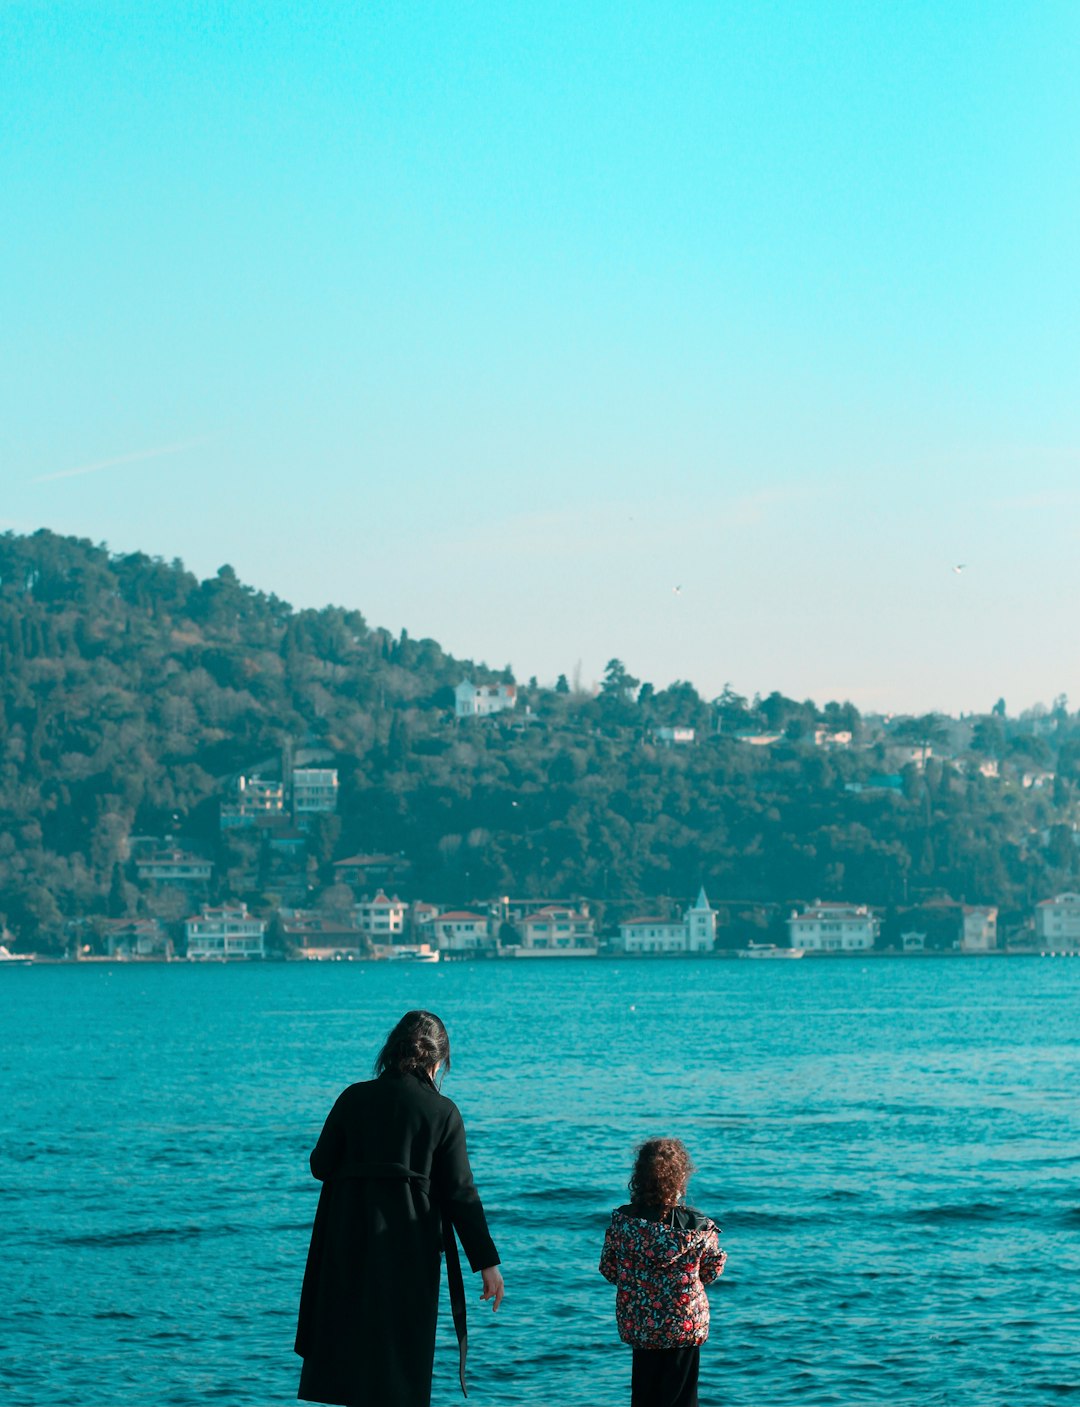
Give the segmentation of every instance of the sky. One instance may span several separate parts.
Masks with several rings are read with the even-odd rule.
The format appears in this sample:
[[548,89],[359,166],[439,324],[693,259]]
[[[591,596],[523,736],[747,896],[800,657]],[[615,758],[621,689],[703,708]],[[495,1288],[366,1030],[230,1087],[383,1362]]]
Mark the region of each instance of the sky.
[[1080,89],[1075,80],[1080,10],[1074,3],[850,0],[477,3],[5,2],[0,18],[0,530],[50,529],[183,562],[202,577],[228,562],[245,581],[300,606],[348,605],[378,624],[545,684],[562,672],[590,685],[613,656],[658,687],[687,678],[703,693],[772,691],[886,711],[1020,709],[1065,693],[1080,705],[1076,602],[1080,601]]

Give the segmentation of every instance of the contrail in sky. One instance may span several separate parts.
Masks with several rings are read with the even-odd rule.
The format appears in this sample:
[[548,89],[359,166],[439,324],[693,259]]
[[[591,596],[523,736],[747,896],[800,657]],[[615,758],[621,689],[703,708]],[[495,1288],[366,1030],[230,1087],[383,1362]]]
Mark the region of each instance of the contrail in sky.
[[79,476],[116,466],[148,460],[178,453],[208,442],[209,437],[204,437],[134,452],[35,477],[29,482],[40,483]]

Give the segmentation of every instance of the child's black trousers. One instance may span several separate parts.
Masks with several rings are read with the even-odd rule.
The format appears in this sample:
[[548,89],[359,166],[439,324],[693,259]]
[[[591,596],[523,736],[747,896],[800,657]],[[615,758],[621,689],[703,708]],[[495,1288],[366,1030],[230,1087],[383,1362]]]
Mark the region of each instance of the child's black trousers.
[[698,1346],[658,1350],[634,1349],[632,1357],[631,1407],[698,1407],[698,1382],[700,1351]]

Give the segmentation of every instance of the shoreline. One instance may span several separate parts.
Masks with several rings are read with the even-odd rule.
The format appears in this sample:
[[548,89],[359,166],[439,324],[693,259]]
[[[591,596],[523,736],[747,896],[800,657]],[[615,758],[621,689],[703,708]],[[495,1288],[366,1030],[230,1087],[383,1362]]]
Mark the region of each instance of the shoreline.
[[[17,954],[0,967],[63,966],[161,966],[210,967],[229,966],[363,964],[381,965],[393,962],[390,958],[347,953],[318,956],[304,955],[222,958],[189,958],[185,956],[115,956],[92,954],[75,957],[36,953]],[[849,962],[863,960],[937,961],[1024,958],[1080,958],[1080,950],[1029,949],[1025,948],[975,952],[944,950],[905,953],[895,950],[840,952],[805,952],[802,960],[817,962]],[[646,965],[660,961],[695,962],[726,962],[749,956],[748,950],[733,949],[709,953],[638,953],[602,952],[583,954],[547,954],[522,959],[528,963],[594,960],[605,962],[621,961]],[[496,955],[443,955],[441,960],[455,965],[500,962],[519,955],[509,953]],[[433,965],[421,961],[416,966]]]

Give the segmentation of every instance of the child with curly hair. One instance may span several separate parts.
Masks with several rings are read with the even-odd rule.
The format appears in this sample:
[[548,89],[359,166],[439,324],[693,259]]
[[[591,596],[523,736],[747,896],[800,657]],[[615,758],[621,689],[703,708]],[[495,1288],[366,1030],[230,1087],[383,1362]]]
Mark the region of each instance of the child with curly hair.
[[649,1140],[640,1146],[628,1186],[631,1201],[613,1211],[600,1260],[600,1274],[617,1286],[616,1315],[620,1338],[633,1347],[631,1407],[697,1407],[700,1346],[708,1339],[709,1305],[704,1286],[721,1275],[727,1257],[717,1242],[719,1229],[708,1217],[682,1204],[693,1168],[686,1146],[676,1138]]

